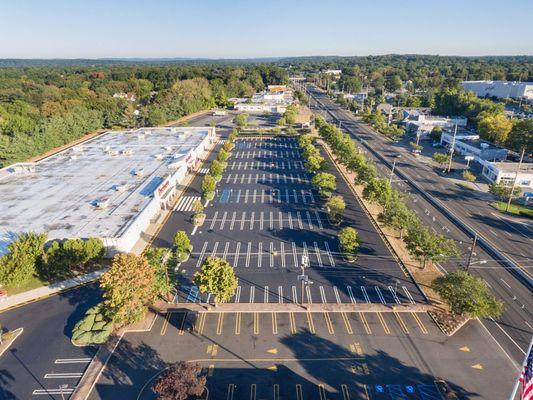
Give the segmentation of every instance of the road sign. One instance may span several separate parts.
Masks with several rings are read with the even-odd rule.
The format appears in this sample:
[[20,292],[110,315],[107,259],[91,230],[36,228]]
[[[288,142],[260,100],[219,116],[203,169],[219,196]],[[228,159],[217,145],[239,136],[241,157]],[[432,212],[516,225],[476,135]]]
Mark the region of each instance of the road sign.
[[470,161],[474,160],[476,158],[473,156],[465,156],[465,158],[464,156],[465,160]]

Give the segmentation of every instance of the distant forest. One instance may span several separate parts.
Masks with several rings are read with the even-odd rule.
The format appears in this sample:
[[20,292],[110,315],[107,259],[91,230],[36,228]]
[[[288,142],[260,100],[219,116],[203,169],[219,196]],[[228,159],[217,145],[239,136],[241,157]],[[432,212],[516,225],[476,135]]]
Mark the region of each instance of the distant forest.
[[126,128],[159,125],[197,111],[216,106],[226,106],[228,97],[249,96],[271,84],[288,83],[288,76],[285,70],[272,64],[192,64],[147,65],[141,64],[121,65],[111,64],[107,65],[73,65],[0,68],[0,166],[5,166],[15,162],[22,161],[79,138],[97,129]]
[[[289,75],[304,73],[310,75],[327,68],[343,69],[343,82],[355,88],[364,87],[394,89],[403,82],[410,81],[410,93],[424,93],[426,103],[430,104],[444,98],[440,107],[447,112],[459,112],[468,105],[458,85],[461,80],[496,79],[531,81],[533,77],[533,56],[493,57],[449,57],[414,55],[387,55],[360,57],[312,57],[235,60],[177,59],[45,60],[0,60],[0,167],[28,159],[69,142],[97,129],[128,128],[162,124],[199,110],[228,104],[227,98],[249,96],[271,84],[287,83]],[[412,95],[407,101],[415,99]]]

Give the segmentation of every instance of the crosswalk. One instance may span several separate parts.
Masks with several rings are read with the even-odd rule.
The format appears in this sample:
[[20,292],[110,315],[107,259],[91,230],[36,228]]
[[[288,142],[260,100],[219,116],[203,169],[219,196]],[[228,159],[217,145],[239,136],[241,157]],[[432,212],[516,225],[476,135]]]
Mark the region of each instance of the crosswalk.
[[226,143],[226,139],[219,139],[217,142],[217,144],[222,144]]
[[182,196],[178,201],[175,207],[176,212],[177,211],[192,211],[193,209],[193,203],[197,200],[201,200],[201,196]]
[[259,161],[234,161],[229,164],[228,169],[231,170],[254,170],[259,169],[263,170],[267,169],[286,170],[305,170],[304,161],[275,161],[271,162]]
[[233,203],[256,204],[291,203],[312,204],[317,202],[312,190],[296,189],[223,189],[218,191],[217,202],[223,204]]
[[231,184],[283,184],[309,184],[310,180],[308,175],[303,173],[301,174],[290,174],[268,173],[244,174],[234,173],[230,173],[223,179],[225,184]]
[[200,169],[199,169],[198,173],[202,175],[208,174],[209,170],[209,168],[202,168]]
[[327,222],[327,217],[322,213],[315,210],[313,211],[305,211],[287,212],[275,211],[265,212],[261,211],[254,212],[244,211],[240,212],[216,211],[211,217],[206,219],[206,224],[209,224],[209,230],[216,230],[242,231],[247,230],[266,230],[299,229],[322,230]]
[[[414,304],[413,298],[407,286],[403,285],[396,288],[392,287],[371,285],[329,285],[317,283],[305,286],[306,291],[302,292],[302,287],[295,282],[294,284],[275,285],[271,286],[267,285],[263,286],[246,283],[238,285],[234,295],[228,302],[233,303],[292,303],[296,304],[301,303],[303,294],[303,302],[311,304],[355,304],[359,303],[404,304]],[[177,293],[173,301],[175,303],[207,303],[213,300],[210,293],[200,293],[197,286],[190,284],[184,284],[178,288]]]

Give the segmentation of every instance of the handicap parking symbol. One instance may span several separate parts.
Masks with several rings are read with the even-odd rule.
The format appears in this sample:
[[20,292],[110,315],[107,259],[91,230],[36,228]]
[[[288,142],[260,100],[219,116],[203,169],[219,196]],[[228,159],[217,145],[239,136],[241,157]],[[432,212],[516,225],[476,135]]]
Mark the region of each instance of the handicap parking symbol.
[[375,385],[376,392],[380,393],[384,393],[384,387],[381,385]]
[[406,386],[406,391],[409,393],[414,393],[415,391],[413,386]]

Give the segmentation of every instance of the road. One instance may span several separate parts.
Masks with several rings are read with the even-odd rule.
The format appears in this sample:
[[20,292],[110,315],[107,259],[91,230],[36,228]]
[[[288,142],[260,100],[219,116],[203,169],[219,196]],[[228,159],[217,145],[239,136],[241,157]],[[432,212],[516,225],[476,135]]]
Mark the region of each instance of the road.
[[[385,164],[370,151],[370,147],[390,160],[397,154],[401,154],[401,159],[396,164],[396,171],[416,182],[428,195],[433,197],[458,218],[469,225],[484,237],[491,234],[495,239],[486,240],[515,260],[520,262],[525,272],[531,263],[533,244],[530,228],[510,220],[506,220],[495,214],[493,209],[473,196],[470,192],[460,188],[435,172],[431,167],[420,162],[405,149],[390,141],[357,119],[352,113],[339,107],[325,94],[313,87],[308,86],[309,92],[315,100],[314,105],[320,104],[319,109],[329,111],[335,118],[336,122],[340,121],[342,128],[361,141],[369,156],[375,160],[382,176],[390,176],[389,166]],[[496,295],[506,303],[506,310],[498,321],[486,320],[482,322],[512,358],[518,362],[522,362],[533,333],[533,320],[531,312],[532,296],[528,287],[498,261],[478,247],[476,251],[476,257],[471,270],[485,280]],[[442,266],[447,270],[451,270],[461,267],[460,263],[465,261],[470,253],[471,237],[458,227],[437,208],[405,182],[395,182],[395,187],[407,194],[409,207],[416,211],[423,221],[439,233],[443,233],[457,241],[463,258]],[[482,260],[489,260],[485,265],[478,262]],[[396,175],[395,180],[400,180]]]

